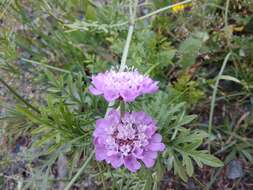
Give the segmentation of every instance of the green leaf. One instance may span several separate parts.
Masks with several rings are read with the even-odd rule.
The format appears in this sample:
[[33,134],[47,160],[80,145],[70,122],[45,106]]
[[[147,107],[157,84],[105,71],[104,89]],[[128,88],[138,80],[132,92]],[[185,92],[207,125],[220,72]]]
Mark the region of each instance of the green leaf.
[[193,174],[194,170],[191,158],[187,155],[185,154],[183,154],[183,162],[186,168],[186,171],[189,177],[190,175],[190,178]]
[[32,130],[31,133],[32,135],[36,135],[40,133],[48,131],[49,128],[46,126],[42,126],[38,127]]
[[52,142],[53,139],[54,141],[56,134],[57,136],[57,132],[55,131],[56,132],[51,132],[46,135],[44,135],[41,139],[36,141],[33,145],[33,146],[38,147],[42,146],[44,144]]
[[204,43],[208,38],[208,34],[204,32],[199,32],[192,36],[190,37],[181,43],[179,49],[179,53],[181,56],[179,63],[185,68],[195,63],[195,60],[198,55],[200,51],[200,50],[204,44]]
[[241,150],[241,151],[243,154],[248,160],[249,161],[250,161],[252,165],[253,163],[253,157],[250,152],[252,150]]
[[40,119],[38,115],[36,115],[32,112],[26,108],[22,107],[18,105],[16,106],[16,110],[24,115],[33,122],[36,123],[43,123]]
[[220,79],[227,80],[229,80],[237,83],[241,83],[240,80],[239,80],[236,78],[232,76],[226,75],[222,75],[221,74]]
[[200,39],[192,38],[192,37],[187,39],[180,45],[179,50],[181,55],[180,64],[185,68],[189,66],[190,66],[195,63],[195,60],[199,52],[200,46],[201,48],[202,43]]
[[54,144],[48,148],[45,154],[47,155],[50,154],[55,151],[59,148],[60,148],[61,144]]
[[179,176],[182,180],[186,182],[188,179],[188,178],[185,172],[184,167],[183,167],[181,162],[175,157],[174,164],[174,173],[179,175]]
[[204,152],[205,151],[195,151],[189,154],[189,155],[193,157],[194,158],[198,159],[200,161],[204,164],[212,167],[222,167],[224,165],[223,162],[214,156]]

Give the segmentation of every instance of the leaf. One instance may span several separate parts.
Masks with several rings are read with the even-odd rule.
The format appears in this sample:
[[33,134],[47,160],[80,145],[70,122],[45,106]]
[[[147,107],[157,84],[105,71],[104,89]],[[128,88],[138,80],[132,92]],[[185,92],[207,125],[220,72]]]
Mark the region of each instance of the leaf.
[[205,153],[202,151],[195,151],[191,153],[188,154],[194,158],[198,159],[200,161],[204,164],[212,167],[222,167],[224,165],[223,162],[214,156],[207,153]]
[[183,125],[185,125],[191,123],[193,120],[197,118],[197,115],[186,115],[188,116],[184,116],[180,122],[179,124],[182,126]]
[[24,115],[33,122],[36,123],[44,123],[40,120],[39,116],[38,116],[34,114],[26,108],[22,107],[18,105],[16,106],[16,110]]
[[220,79],[227,80],[229,80],[237,83],[241,83],[240,80],[239,80],[236,78],[232,76],[226,75],[222,75],[221,74]]
[[62,144],[55,144],[51,146],[50,146],[45,153],[45,155],[48,155],[55,151],[62,146],[60,145]]
[[33,142],[33,146],[38,147],[42,146],[44,144],[51,142],[55,137],[57,133],[56,130],[55,132],[51,132],[46,135],[45,135],[39,140],[37,140],[34,144]]
[[32,135],[36,135],[40,133],[48,131],[49,128],[46,126],[42,126],[38,127],[32,130],[31,133]]
[[191,158],[187,155],[185,154],[183,154],[183,162],[186,168],[186,171],[189,177],[190,175],[190,178],[193,174],[194,170]]
[[198,32],[194,35],[192,36],[187,39],[181,43],[179,49],[179,53],[181,56],[179,63],[185,68],[195,63],[195,60],[199,53],[201,48],[203,47],[205,41],[209,38],[207,33],[205,32]]
[[196,144],[194,145],[188,145],[188,144],[184,147],[186,148],[190,148],[191,146],[193,150],[194,148],[199,142],[200,141],[202,142],[204,138],[208,137],[208,135],[205,131],[197,130],[193,132],[190,132],[189,130],[185,132],[180,134],[178,138],[177,138],[175,143],[178,144],[187,143]]
[[189,144],[185,144],[184,146],[184,150],[187,152],[191,152],[189,151],[195,150],[199,147],[200,147],[203,141],[203,139],[195,139],[191,141],[193,142]]
[[94,20],[96,17],[96,9],[91,5],[89,1],[85,1],[84,5],[85,11],[84,10],[85,14],[85,18],[88,20]]
[[169,157],[166,161],[165,159],[165,162],[167,170],[171,171],[170,170],[172,169],[174,160],[174,156]]
[[185,68],[189,66],[190,66],[195,63],[195,60],[199,52],[199,50],[202,44],[202,41],[200,39],[196,39],[196,38],[191,37],[182,42],[179,48],[179,51],[181,55],[180,64]]
[[247,160],[251,162],[252,165],[253,163],[253,157],[250,153],[249,151],[251,150],[241,150],[241,151],[243,154],[247,159]]
[[183,167],[181,162],[175,157],[174,164],[174,173],[179,175],[179,176],[182,180],[186,182],[188,179],[188,178]]
[[194,160],[197,164],[200,169],[201,167],[202,169],[203,165],[199,159],[200,158],[194,157],[193,158]]

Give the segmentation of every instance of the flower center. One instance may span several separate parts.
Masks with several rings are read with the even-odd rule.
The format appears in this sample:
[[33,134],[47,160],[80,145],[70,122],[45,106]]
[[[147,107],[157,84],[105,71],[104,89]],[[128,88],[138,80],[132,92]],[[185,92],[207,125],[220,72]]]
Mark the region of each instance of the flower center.
[[148,126],[146,125],[136,124],[132,122],[123,122],[113,127],[107,132],[111,131],[107,135],[107,146],[110,150],[119,152],[126,156],[130,154],[134,151],[135,148],[139,148],[143,149],[148,143],[148,139],[145,133],[145,129],[146,130]]
[[108,77],[107,79],[108,81],[109,82],[105,84],[109,84],[108,88],[117,89],[121,90],[124,89],[128,88],[133,89],[137,89],[137,91],[140,87],[140,83],[143,81],[143,77],[138,75],[138,76],[131,73],[121,72],[123,73],[116,73],[112,72]]

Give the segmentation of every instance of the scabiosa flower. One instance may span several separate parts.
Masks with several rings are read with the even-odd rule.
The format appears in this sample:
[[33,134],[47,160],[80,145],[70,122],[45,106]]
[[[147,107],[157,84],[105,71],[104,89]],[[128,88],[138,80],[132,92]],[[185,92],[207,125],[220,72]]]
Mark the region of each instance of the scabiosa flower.
[[135,100],[138,96],[148,93],[155,93],[158,89],[158,82],[154,81],[150,78],[146,76],[142,75],[137,71],[122,72],[118,72],[111,70],[113,71],[108,71],[104,73],[100,73],[96,76],[92,76],[92,84],[89,88],[90,92],[94,95],[103,95],[105,99],[109,102],[113,101],[119,98],[123,99],[126,102],[131,102]]
[[162,142],[162,136],[156,132],[156,126],[154,120],[143,112],[126,112],[122,118],[118,110],[111,110],[106,118],[96,120],[96,128],[93,134],[93,142],[95,146],[96,160],[100,161],[105,160],[106,162],[111,164],[113,168],[118,168],[123,165],[127,168],[132,172],[135,172],[141,167],[140,160],[144,163],[147,168],[152,167],[155,163],[156,158],[158,154],[158,151],[164,151],[165,146]]

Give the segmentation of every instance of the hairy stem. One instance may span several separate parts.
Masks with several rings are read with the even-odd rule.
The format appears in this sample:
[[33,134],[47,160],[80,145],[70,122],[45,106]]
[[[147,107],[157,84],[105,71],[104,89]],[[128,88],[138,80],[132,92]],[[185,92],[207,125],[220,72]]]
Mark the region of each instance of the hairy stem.
[[[212,127],[213,117],[215,105],[217,92],[220,79],[220,78],[222,75],[227,63],[229,58],[231,54],[232,53],[228,53],[224,60],[220,71],[217,77],[213,92],[212,97],[210,112],[209,117],[208,130],[209,138],[210,138],[212,131]],[[210,153],[210,151],[211,141],[209,139],[208,149]]]
[[136,14],[136,10],[138,1],[136,0],[135,1],[133,6],[130,6],[130,18],[128,33],[124,48],[121,60],[120,68],[119,70],[120,72],[124,71],[124,70],[126,67],[126,63],[129,49],[131,40],[132,39],[132,35],[134,30],[134,21]]
[[71,180],[69,184],[63,189],[65,190],[69,190],[73,184],[74,184],[77,179],[82,173],[83,171],[87,166],[91,160],[94,154],[95,154],[95,150],[93,150],[90,154],[90,155],[86,160],[82,166],[76,174]]
[[[134,28],[134,22],[133,22],[135,17],[137,4],[138,2],[139,1],[135,0],[134,5],[130,5],[130,23],[127,38],[124,48],[119,71],[123,71],[124,70],[126,66],[126,62],[129,48],[130,47],[130,43],[131,41]],[[66,186],[64,190],[69,190],[71,187],[75,182],[81,174],[91,160],[95,153],[95,150],[93,150],[90,154],[90,155],[87,159],[83,165],[72,179],[68,185]],[[113,102],[109,103],[105,116],[106,114],[107,116],[110,110],[111,106],[113,106],[114,102]]]

